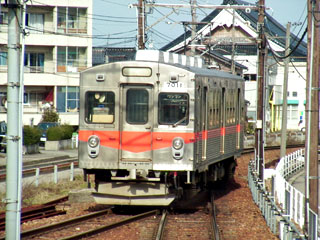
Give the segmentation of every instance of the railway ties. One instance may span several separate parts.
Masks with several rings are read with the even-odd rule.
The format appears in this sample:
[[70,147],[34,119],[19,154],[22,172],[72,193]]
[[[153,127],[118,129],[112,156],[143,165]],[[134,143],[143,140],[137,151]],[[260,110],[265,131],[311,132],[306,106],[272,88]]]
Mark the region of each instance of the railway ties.
[[[218,240],[219,238],[212,237],[213,229],[211,226],[211,210],[207,207],[190,210],[178,210],[179,212],[163,210],[162,215],[160,215],[160,209],[139,209],[138,212],[134,209],[124,211],[119,213],[115,210],[111,211],[111,207],[101,210],[90,209],[95,212],[78,217],[26,231],[21,233],[21,238],[26,239],[35,239],[40,236],[44,238],[53,239],[84,239],[90,237],[98,239],[130,239],[130,235],[134,239],[158,240],[171,238],[176,239],[176,236],[180,236],[184,239],[203,239]],[[129,215],[134,214],[133,217]]]
[[215,211],[214,198],[211,196],[211,200],[212,201],[208,202],[207,208],[195,209],[192,211],[186,209],[179,213],[171,212],[170,213],[166,210],[163,210],[161,219],[160,219],[156,236],[154,239],[156,240],[173,239],[199,239],[220,240],[220,234],[218,226],[216,222]]
[[104,234],[108,231],[115,228],[126,225],[132,222],[158,214],[159,212],[158,210],[154,210],[146,212],[129,217],[123,218],[119,220],[108,219],[113,222],[108,221],[107,215],[110,215],[111,208],[106,208],[106,209],[74,218],[54,224],[47,225],[42,227],[22,232],[20,236],[24,239],[34,239],[34,237],[42,235],[42,237],[46,236],[49,238],[69,240],[74,239],[79,239],[88,237],[93,236],[99,234]]
[[[66,214],[66,211],[62,210],[56,210],[56,206],[61,203],[68,201],[68,196],[65,196],[49,202],[48,202],[44,204],[28,207],[22,208],[21,213],[21,223],[24,223],[32,220],[50,217],[63,214]],[[0,231],[6,230],[5,229],[5,212],[1,212],[0,215]]]

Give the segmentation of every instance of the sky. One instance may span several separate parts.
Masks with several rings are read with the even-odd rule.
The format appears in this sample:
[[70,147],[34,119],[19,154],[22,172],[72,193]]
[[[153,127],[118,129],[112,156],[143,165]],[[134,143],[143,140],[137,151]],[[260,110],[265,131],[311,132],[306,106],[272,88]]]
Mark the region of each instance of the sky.
[[[137,11],[135,7],[128,7],[129,5],[138,3],[138,0],[93,0],[93,36],[94,34],[93,46],[124,47],[136,47],[137,25]],[[148,49],[159,49],[179,36],[184,32],[181,21],[191,21],[190,9],[181,9],[173,11],[169,8],[156,7],[150,14],[147,14],[147,26],[153,26],[147,31],[148,41],[146,45]],[[285,27],[288,22],[291,22],[291,31],[301,37],[306,24],[304,26],[301,32],[302,25],[307,15],[307,0],[265,0],[266,7],[271,9],[266,12],[274,17],[277,21]],[[153,0],[157,3],[176,4],[188,4],[190,0]],[[197,4],[208,5],[220,5],[224,0],[197,0]],[[197,20],[199,21],[213,10],[197,9]],[[256,3],[258,0],[246,0],[246,2],[252,3]],[[171,14],[164,18],[166,14]]]

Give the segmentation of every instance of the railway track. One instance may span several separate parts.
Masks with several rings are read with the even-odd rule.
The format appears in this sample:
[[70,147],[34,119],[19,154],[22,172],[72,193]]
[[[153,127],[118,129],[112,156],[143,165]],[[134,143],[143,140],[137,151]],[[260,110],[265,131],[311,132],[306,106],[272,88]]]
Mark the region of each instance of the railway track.
[[216,220],[216,211],[213,194],[209,194],[211,195],[210,201],[207,205],[207,208],[199,209],[194,209],[194,212],[190,212],[186,211],[178,213],[169,213],[168,211],[164,210],[159,224],[155,240],[176,239],[201,239],[220,240],[220,232]]
[[[247,163],[252,156],[245,154],[239,159],[234,182],[228,183],[227,190],[215,189],[215,200],[217,207],[213,206],[213,201],[209,203],[207,208],[195,208],[189,211],[173,211],[165,213],[160,217],[159,210],[155,210],[149,216],[141,217],[139,221],[133,216],[128,217],[120,214],[110,214],[110,210],[98,217],[96,216],[87,221],[71,220],[69,225],[65,222],[59,223],[56,229],[46,230],[50,233],[41,232],[42,230],[35,230],[40,232],[28,235],[22,235],[23,239],[37,239],[37,233],[50,239],[75,239],[84,238],[90,236],[94,239],[115,239],[119,240],[126,239],[179,239],[213,239],[217,240],[224,239],[276,239],[268,230],[267,226],[262,227],[264,219],[260,215],[259,211],[251,200],[251,195],[248,189],[246,181],[247,169]],[[267,151],[266,155],[270,152],[280,152],[276,150]],[[211,209],[213,214],[217,212],[217,217],[210,214]],[[259,226],[259,229],[250,229],[254,226]],[[68,225],[68,229],[60,230]],[[251,234],[256,234],[253,238]],[[21,234],[28,234],[24,232]],[[94,234],[101,234],[95,236]],[[246,229],[245,233],[242,232]]]
[[[66,214],[66,211],[62,210],[56,210],[56,206],[61,203],[65,202],[68,200],[68,196],[65,196],[58,199],[40,205],[28,207],[23,208],[21,211],[21,223],[24,223],[32,220],[50,217],[63,214]],[[1,212],[0,215],[0,231],[6,230],[5,229],[5,212]]]
[[[287,149],[296,148],[303,148],[306,146],[303,144],[298,144],[294,145],[287,145],[286,147]],[[273,150],[277,150],[280,149],[280,146],[267,146],[263,148],[265,149],[265,151]],[[254,152],[254,148],[244,148],[242,154],[254,153],[252,152]]]
[[156,216],[159,212],[158,210],[154,210],[128,217],[125,217],[120,220],[115,220],[111,217],[105,217],[108,215],[110,216],[110,208],[106,208],[106,209],[74,218],[69,219],[65,221],[59,222],[55,224],[51,224],[37,228],[27,231],[21,232],[21,237],[24,239],[33,239],[38,237],[41,235],[42,238],[55,239],[62,239],[67,240],[84,238],[96,235],[102,233],[106,232],[117,227],[123,226],[132,222],[135,221],[152,216]]

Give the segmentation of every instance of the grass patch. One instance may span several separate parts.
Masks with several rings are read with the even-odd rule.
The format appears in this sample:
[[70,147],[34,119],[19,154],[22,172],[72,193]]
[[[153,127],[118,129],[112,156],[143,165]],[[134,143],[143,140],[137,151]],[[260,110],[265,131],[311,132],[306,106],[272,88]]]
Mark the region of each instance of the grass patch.
[[[65,196],[72,190],[87,188],[87,183],[84,181],[82,176],[76,176],[74,181],[64,180],[59,181],[57,184],[51,183],[42,183],[37,187],[33,184],[24,184],[22,191],[22,207],[25,207],[33,205],[42,204],[56,199],[60,197]],[[0,202],[0,211],[5,211],[6,207],[5,203]],[[6,192],[0,192],[1,199],[6,199]]]

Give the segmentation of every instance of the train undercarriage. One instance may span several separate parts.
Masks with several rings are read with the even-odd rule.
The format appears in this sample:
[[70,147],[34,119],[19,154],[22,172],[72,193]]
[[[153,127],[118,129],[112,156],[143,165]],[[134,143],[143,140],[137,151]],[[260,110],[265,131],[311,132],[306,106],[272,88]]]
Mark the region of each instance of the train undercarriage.
[[195,171],[148,171],[136,169],[112,171],[110,170],[90,170],[86,169],[84,175],[91,174],[95,175],[95,188],[96,192],[93,193],[93,197],[98,204],[115,205],[152,206],[168,206],[174,202],[190,199],[196,193],[205,189],[213,183],[225,182],[233,177],[236,165],[236,162],[234,158],[208,166],[207,169],[201,172]]

